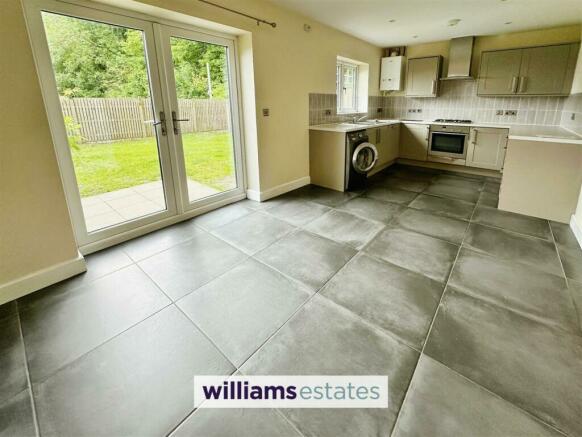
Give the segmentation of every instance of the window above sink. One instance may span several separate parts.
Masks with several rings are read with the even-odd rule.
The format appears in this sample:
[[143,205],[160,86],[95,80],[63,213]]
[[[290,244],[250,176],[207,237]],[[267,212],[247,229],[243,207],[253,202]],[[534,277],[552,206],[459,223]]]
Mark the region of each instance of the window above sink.
[[367,113],[368,109],[368,86],[369,64],[351,59],[338,56],[336,64],[336,79],[337,111],[338,114],[350,114]]

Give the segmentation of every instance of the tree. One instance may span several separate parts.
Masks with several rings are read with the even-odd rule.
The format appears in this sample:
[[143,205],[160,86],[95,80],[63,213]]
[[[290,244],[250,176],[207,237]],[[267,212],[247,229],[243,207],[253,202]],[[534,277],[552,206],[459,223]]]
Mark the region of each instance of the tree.
[[[147,97],[149,93],[148,73],[145,58],[143,35],[141,31],[107,24],[50,13],[42,13],[58,89],[60,95],[70,97]],[[178,38],[170,38],[178,98],[208,98],[208,84],[207,63],[210,69],[213,98],[226,98],[228,94],[227,77],[226,47]]]

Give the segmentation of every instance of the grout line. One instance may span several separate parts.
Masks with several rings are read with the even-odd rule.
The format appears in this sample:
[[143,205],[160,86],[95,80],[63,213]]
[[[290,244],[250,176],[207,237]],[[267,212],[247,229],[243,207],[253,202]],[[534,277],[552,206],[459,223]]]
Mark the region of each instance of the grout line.
[[[410,392],[410,388],[422,356],[423,355],[440,309],[447,291],[448,284],[452,275],[465,240],[469,231],[469,226],[466,227],[462,241],[458,248],[457,253],[450,270],[448,277],[444,284],[443,292],[437,306],[428,330],[418,359],[412,374],[393,426],[391,433],[391,436],[397,428],[398,422]],[[475,203],[469,222],[471,220],[477,207]]]
[[306,437],[305,436],[290,419],[287,418],[280,409],[276,408],[274,410],[275,414],[276,414],[280,415],[283,419],[287,423],[297,432],[298,436],[302,437]]
[[565,281],[568,294],[570,296],[570,300],[573,306],[574,311],[578,322],[578,327],[580,332],[579,335],[582,335],[582,312],[579,312],[572,292],[570,286],[569,279],[566,274],[563,264],[561,256],[559,252],[558,244],[556,238],[555,240],[555,235],[551,225],[548,220],[548,225],[549,225],[553,243],[554,243],[554,247],[558,257],[563,275]]
[[26,343],[25,345],[20,315],[20,311],[17,300],[15,303],[16,317],[17,317],[20,339],[22,345],[24,362],[27,384],[27,389],[29,393],[32,413],[33,417],[33,422],[35,430],[36,436],[41,436],[36,406],[30,374],[28,359],[26,348]]

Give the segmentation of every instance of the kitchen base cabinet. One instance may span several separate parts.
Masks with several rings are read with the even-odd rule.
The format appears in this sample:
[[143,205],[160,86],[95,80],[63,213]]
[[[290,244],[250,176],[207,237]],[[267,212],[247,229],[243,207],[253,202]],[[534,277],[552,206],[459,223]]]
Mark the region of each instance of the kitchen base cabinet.
[[578,144],[525,140],[509,139],[506,154],[499,198],[499,209],[517,213],[565,223],[569,222],[576,209],[582,178],[582,146]]
[[471,128],[466,159],[466,166],[495,170],[502,170],[507,145],[508,129],[490,128],[480,128]]
[[376,145],[379,155],[377,166],[380,167],[393,161],[398,158],[399,152],[399,140],[400,124],[394,124],[392,125],[384,126],[377,129],[379,137],[378,141]]
[[428,153],[428,146],[429,124],[406,123],[401,124],[399,156],[402,158],[420,161],[426,161]]

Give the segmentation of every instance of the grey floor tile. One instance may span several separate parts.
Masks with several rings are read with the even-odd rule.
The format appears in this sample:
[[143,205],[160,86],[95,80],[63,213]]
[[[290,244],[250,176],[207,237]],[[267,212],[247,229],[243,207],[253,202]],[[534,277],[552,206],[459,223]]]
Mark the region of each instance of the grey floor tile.
[[458,246],[435,238],[397,228],[388,228],[377,236],[366,248],[366,252],[380,258],[404,268],[420,273],[440,282],[445,282],[448,276],[458,250]]
[[475,206],[473,203],[467,202],[460,200],[446,198],[428,195],[420,194],[415,200],[410,203],[409,207],[427,211],[455,218],[468,220],[471,216]]
[[235,369],[177,308],[171,306],[96,349],[35,387],[34,391],[41,434],[45,436],[88,436],[103,435],[128,436],[165,435],[193,410],[192,379],[194,375],[207,374],[231,374]]
[[251,255],[263,249],[293,230],[295,227],[283,221],[270,216],[261,212],[255,212],[216,229],[212,233],[222,239],[243,251]]
[[501,229],[488,227],[472,223],[464,242],[464,246],[478,251],[487,253],[505,261],[518,262],[523,263],[547,272],[561,276],[563,275],[562,270],[554,244],[548,241],[536,238],[509,232]]
[[432,169],[415,167],[417,168],[402,166],[397,167],[390,174],[401,178],[421,181],[425,182],[429,182],[433,180],[440,172]]
[[27,385],[26,366],[24,348],[22,340],[18,318],[15,313],[0,320],[0,402],[1,403],[14,396],[25,389]]
[[271,207],[270,202],[266,201],[261,202],[249,199],[245,199],[236,203],[235,205],[243,206],[244,207],[253,210],[265,210],[270,208]]
[[420,350],[423,344],[443,290],[443,285],[424,276],[385,262],[380,261],[360,253],[334,276],[320,293],[326,297],[341,305],[381,328],[397,336],[411,346]]
[[389,409],[299,409],[282,411],[304,435],[321,437],[332,436],[370,436],[389,435],[410,380],[418,357],[418,353],[389,336],[371,328],[347,311],[317,295],[305,306],[264,346],[241,368],[243,374],[264,374],[299,375],[320,374],[339,375],[344,374],[389,375]]
[[203,330],[237,367],[241,364],[290,317],[309,296],[309,293],[287,278],[257,261],[250,259],[177,302],[178,306]]
[[560,223],[554,221],[550,221],[550,225],[555,239],[558,244],[564,246],[568,247],[579,248],[580,246],[572,230],[568,224]]
[[425,347],[425,353],[498,395],[566,433],[579,436],[582,432],[582,396],[582,337],[551,328],[546,325],[521,316],[515,313],[463,294],[447,290]]
[[124,245],[119,245],[85,256],[87,271],[75,276],[55,284],[47,288],[54,290],[58,289],[62,291],[70,290],[87,284],[108,274],[133,264],[133,260],[125,252],[122,247]]
[[546,239],[550,241],[552,237],[549,225],[547,220],[537,218],[509,212],[486,206],[478,205],[471,220],[476,223],[502,228],[510,231]]
[[377,200],[396,203],[405,205],[411,202],[419,193],[403,190],[396,188],[386,187],[380,186],[376,186],[371,188],[367,190],[365,196]]
[[475,190],[478,191],[482,189],[485,183],[481,176],[473,175],[463,175],[443,174],[435,177],[433,181],[435,184],[442,185],[449,185],[455,187]]
[[497,208],[498,206],[499,200],[499,196],[495,194],[483,191],[482,191],[479,197],[477,204],[478,205],[489,206],[487,207]]
[[459,245],[462,241],[468,226],[468,222],[448,217],[433,214],[425,211],[408,208],[393,221],[392,224],[399,227],[448,241]]
[[568,284],[571,296],[572,296],[578,315],[579,325],[582,333],[582,282],[575,281],[571,280],[568,280]]
[[268,209],[268,214],[272,215],[277,218],[296,226],[303,226],[319,217],[329,211],[329,207],[313,202],[307,201],[300,199],[287,199],[279,203]]
[[378,221],[384,223],[388,223],[396,216],[405,209],[405,207],[394,203],[384,202],[377,200],[364,197],[357,197],[337,207],[338,210],[342,210],[369,220]]
[[496,182],[486,181],[483,187],[483,191],[486,192],[492,193],[498,195],[500,190],[500,182]]
[[16,301],[11,301],[4,304],[0,305],[0,324],[4,319],[15,316],[17,312],[16,305]]
[[512,263],[462,248],[448,284],[458,290],[476,297],[507,308],[543,322],[574,332],[578,331],[577,317],[564,278],[516,263]]
[[217,209],[196,217],[191,221],[206,230],[211,230],[224,225],[249,214],[254,210],[246,207],[239,202],[238,202],[233,204]]
[[561,260],[566,276],[567,277],[578,281],[582,281],[582,249],[579,247],[571,247],[565,246],[558,244],[557,246]]
[[170,303],[170,301],[148,277],[134,264],[77,289],[64,291],[58,290],[49,290],[37,292],[32,300],[24,301],[20,308],[20,314],[31,379],[38,382],[112,337],[142,320]]
[[273,410],[266,409],[197,409],[170,437],[296,437],[302,437],[286,420]]
[[13,397],[1,403],[0,404],[0,437],[31,437],[36,436],[32,407],[31,398],[29,389],[26,389]]
[[474,188],[453,185],[446,183],[442,183],[434,182],[424,192],[431,195],[461,200],[473,203],[476,203],[479,198],[480,193],[481,192]]
[[562,435],[508,402],[503,400],[474,383],[468,380],[427,356],[423,354],[415,371],[413,379],[392,437],[422,437],[426,436],[441,437],[464,436],[494,437],[505,436],[523,436],[534,437],[553,436],[557,437]]
[[281,272],[301,282],[312,291],[319,289],[334,274],[356,253],[354,249],[304,231],[300,230],[285,237],[257,254],[257,258]]
[[393,188],[416,192],[421,192],[429,187],[429,182],[410,179],[394,176],[388,176],[378,181],[378,185],[381,185]]
[[340,243],[346,244],[357,249],[361,249],[366,244],[385,226],[381,223],[370,221],[342,211],[332,210],[309,224],[304,229]]
[[168,295],[175,300],[193,291],[229,269],[236,264],[246,259],[247,255],[215,237],[204,232],[188,241],[140,262],[140,266],[162,289]]
[[309,185],[293,192],[289,193],[289,196],[298,196],[326,206],[333,207],[337,206],[360,194],[357,192],[342,192],[329,189],[313,185]]
[[144,259],[204,233],[205,232],[195,227],[192,220],[168,227],[127,242],[120,246],[133,260],[138,261]]

